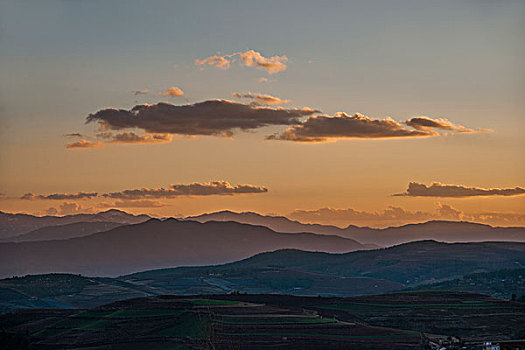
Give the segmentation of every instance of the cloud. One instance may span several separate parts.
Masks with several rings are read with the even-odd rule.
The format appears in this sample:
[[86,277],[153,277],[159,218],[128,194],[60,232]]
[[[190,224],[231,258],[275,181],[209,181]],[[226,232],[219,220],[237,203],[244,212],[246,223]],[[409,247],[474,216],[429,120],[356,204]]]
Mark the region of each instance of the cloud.
[[292,126],[285,130],[282,134],[268,136],[267,139],[292,141],[301,142],[324,142],[341,138],[389,138],[412,137],[421,137],[436,136],[437,133],[430,131],[411,130],[404,127],[399,123],[390,118],[380,119],[374,119],[358,113],[353,116],[340,112],[332,116],[311,116],[305,121],[297,125]]
[[104,144],[101,142],[94,142],[83,139],[79,141],[67,144],[66,147],[68,149],[91,149],[104,148]]
[[99,203],[96,207],[103,208],[156,208],[168,206],[166,204],[156,200],[150,200],[144,199],[146,200],[118,200],[113,203]]
[[181,184],[171,185],[167,188],[147,188],[135,189],[103,194],[102,196],[108,198],[127,200],[148,199],[173,198],[183,196],[198,196],[221,195],[236,195],[245,194],[264,193],[268,191],[265,187],[246,184],[233,186],[225,181],[217,181],[215,182]]
[[443,184],[436,182],[433,183],[429,186],[415,182],[410,182],[406,192],[393,195],[395,196],[424,197],[462,197],[485,196],[512,196],[525,194],[525,188],[518,187],[512,188],[489,188],[489,189],[474,187],[468,187],[461,185]]
[[215,67],[221,69],[226,70],[230,68],[230,57],[232,56],[228,56],[228,58],[221,56],[211,56],[200,60],[198,59],[194,59],[194,64],[201,67],[207,65]]
[[139,128],[144,130],[148,133],[165,133],[185,135],[210,135],[231,137],[235,129],[248,130],[271,125],[292,125],[300,122],[301,118],[318,112],[309,108],[295,109],[273,108],[243,104],[225,100],[211,100],[197,103],[178,106],[167,103],[160,103],[152,105],[137,105],[130,110],[108,108],[89,115],[86,123],[99,122],[106,128],[116,130],[131,128]]
[[86,199],[90,199],[94,198],[98,196],[98,192],[78,192],[76,193],[58,193],[46,195],[36,195],[32,193],[27,193],[20,197],[20,199],[25,200],[73,200]]
[[150,134],[138,135],[132,132],[125,132],[114,135],[110,133],[110,137],[108,134],[104,135],[107,139],[108,135],[111,140],[110,142],[113,143],[138,144],[137,143],[141,144],[164,143],[168,143],[172,141],[173,137],[171,134]]
[[80,204],[73,202],[65,202],[59,206],[60,209],[59,214],[64,215],[68,215],[81,213],[92,212],[92,208],[85,208],[80,205]]
[[252,100],[252,104],[257,105],[275,105],[286,104],[291,102],[290,100],[284,99],[266,94],[256,94],[249,92],[245,93],[233,93],[232,96],[241,99],[243,98]]
[[226,70],[230,68],[232,62],[234,62],[238,60],[241,65],[249,67],[254,67],[260,69],[265,70],[270,74],[274,74],[286,70],[288,58],[285,56],[279,56],[265,57],[259,52],[253,50],[249,50],[244,52],[237,52],[232,54],[220,56],[220,55],[211,56],[203,59],[195,59],[194,64],[203,68],[207,65]]
[[258,79],[258,82],[263,83],[269,82],[269,79],[265,77],[262,77]]
[[428,117],[422,116],[412,118],[406,121],[405,124],[417,130],[421,130],[426,131],[434,129],[446,130],[457,131],[461,133],[469,133],[490,131],[491,130],[485,129],[476,130],[467,128],[461,125],[454,124],[447,119],[442,118],[440,119],[432,119]]
[[296,210],[287,216],[291,218],[306,223],[316,223],[336,225],[344,228],[350,224],[362,226],[379,227],[384,227],[402,225],[409,223],[424,222],[431,220],[441,220],[464,221],[483,223],[496,226],[525,226],[525,214],[506,212],[494,212],[466,213],[447,204],[441,203],[436,203],[437,207],[434,212],[416,211],[411,211],[398,207],[390,206],[382,211],[374,212],[361,211],[350,208],[337,209],[331,208],[324,208],[312,210]]
[[409,221],[422,221],[431,219],[431,214],[420,211],[409,211],[399,207],[390,206],[381,212],[371,212],[361,211],[350,208],[341,209],[327,208],[322,208],[314,210],[296,210],[289,215],[289,217],[303,222],[332,224],[343,226],[350,224],[370,225],[379,226],[386,226],[394,224],[403,223]]
[[63,136],[74,138],[83,138],[90,137],[85,135],[84,135],[80,133],[70,133]]
[[58,210],[56,208],[52,207],[49,208],[44,211],[45,215],[53,216],[58,214]]
[[144,90],[140,90],[134,91],[134,94],[135,96],[140,95],[144,95],[149,93],[149,89],[142,89]]
[[171,87],[169,88],[163,92],[162,92],[159,94],[163,96],[178,97],[183,96],[184,94],[183,90],[177,87]]

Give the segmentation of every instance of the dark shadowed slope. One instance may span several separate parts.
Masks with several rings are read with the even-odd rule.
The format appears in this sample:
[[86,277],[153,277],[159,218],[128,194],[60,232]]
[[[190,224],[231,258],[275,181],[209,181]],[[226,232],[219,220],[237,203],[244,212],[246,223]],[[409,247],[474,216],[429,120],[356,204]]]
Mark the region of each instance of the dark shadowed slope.
[[136,216],[116,209],[112,209],[107,211],[94,214],[81,214],[62,216],[45,216],[41,217],[25,214],[17,214],[0,212],[0,239],[13,237],[30,232],[42,227],[51,226],[62,225],[80,222],[113,222],[123,224],[134,224],[143,222],[151,218],[146,215],[140,215]]
[[95,233],[107,231],[123,225],[122,223],[108,222],[80,222],[54,226],[46,226],[24,234],[15,237],[4,239],[4,241],[15,242],[41,241],[50,240],[58,240],[67,239],[86,236]]
[[64,272],[81,273],[93,275],[114,275],[155,268],[185,265],[215,264],[238,260],[262,252],[285,248],[293,248],[313,251],[346,252],[364,248],[356,241],[336,236],[318,235],[310,233],[277,233],[265,227],[248,225],[231,222],[219,222],[200,223],[193,221],[179,221],[173,218],[162,221],[152,219],[142,224],[122,226],[109,231],[69,240],[11,243],[0,243],[0,276],[24,275],[30,273]]
[[467,222],[445,221],[432,221],[382,229],[377,229],[350,225],[344,228],[329,225],[311,224],[306,224],[283,217],[267,216],[251,212],[234,213],[230,211],[221,211],[187,218],[189,220],[194,220],[202,222],[212,221],[232,221],[265,226],[279,232],[311,232],[321,234],[335,234],[343,237],[355,239],[363,244],[374,244],[380,246],[386,246],[420,240],[428,239],[449,242],[511,241],[518,241],[525,242],[525,227],[492,227],[488,225]]

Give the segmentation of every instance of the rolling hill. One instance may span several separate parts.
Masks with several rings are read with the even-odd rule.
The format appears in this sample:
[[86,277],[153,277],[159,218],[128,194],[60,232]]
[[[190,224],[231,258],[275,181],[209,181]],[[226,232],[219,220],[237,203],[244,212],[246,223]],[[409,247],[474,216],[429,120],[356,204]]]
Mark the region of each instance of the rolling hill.
[[217,266],[186,267],[148,271],[120,277],[130,282],[164,288],[175,293],[184,293],[184,291],[227,292],[238,291],[252,293],[279,293],[301,295],[347,295],[372,294],[435,282],[461,277],[470,273],[522,268],[525,266],[525,243],[499,242],[465,243],[441,243],[433,241],[419,241],[395,246],[388,248],[339,254],[333,254],[295,250],[282,250],[259,254],[244,260]]

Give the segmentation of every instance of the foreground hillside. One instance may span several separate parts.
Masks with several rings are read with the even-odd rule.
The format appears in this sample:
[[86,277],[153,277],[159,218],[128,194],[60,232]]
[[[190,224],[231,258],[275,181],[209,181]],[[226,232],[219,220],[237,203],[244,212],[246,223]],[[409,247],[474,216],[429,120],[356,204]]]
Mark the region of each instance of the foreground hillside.
[[215,264],[239,260],[261,252],[287,248],[338,253],[364,249],[357,241],[336,236],[320,235],[309,233],[277,233],[265,227],[240,224],[233,222],[219,222],[202,223],[169,219],[163,221],[152,219],[141,224],[121,226],[106,232],[97,233],[87,236],[65,240],[7,243],[0,243],[0,277],[40,273],[64,272],[103,276],[113,276],[142,270],[175,266]]
[[504,347],[507,342],[525,337],[525,305],[475,294],[433,292],[393,294],[354,298],[314,298],[268,295],[236,295],[179,297],[163,296],[133,299],[88,310],[42,309],[11,313],[0,317],[3,330],[0,336],[0,346],[4,349],[96,348],[129,349],[294,349],[425,349],[454,335],[454,344],[468,349],[483,340],[498,341]]
[[525,298],[525,268],[509,270],[508,269],[482,273],[476,273],[468,274],[460,278],[445,281],[437,283],[421,285],[416,289],[435,290],[449,290],[475,292],[494,296],[504,298],[520,297]]

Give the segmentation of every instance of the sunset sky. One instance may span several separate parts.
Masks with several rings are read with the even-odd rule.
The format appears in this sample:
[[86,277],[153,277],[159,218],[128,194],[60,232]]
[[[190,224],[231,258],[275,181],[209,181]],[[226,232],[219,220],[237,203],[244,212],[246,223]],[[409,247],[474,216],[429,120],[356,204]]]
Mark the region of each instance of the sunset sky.
[[525,1],[519,1],[187,1],[5,1],[0,2],[0,211],[60,215],[116,209],[159,216],[185,216],[226,209],[283,215],[301,221],[379,227],[437,219],[474,221],[507,226],[525,226]]

